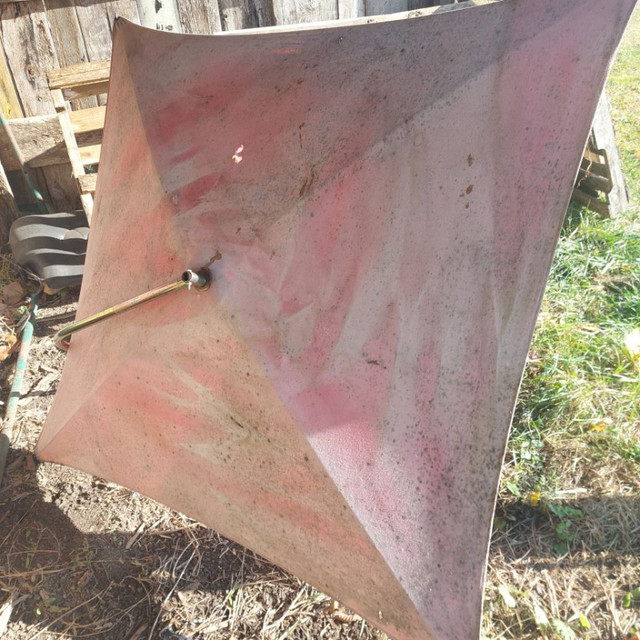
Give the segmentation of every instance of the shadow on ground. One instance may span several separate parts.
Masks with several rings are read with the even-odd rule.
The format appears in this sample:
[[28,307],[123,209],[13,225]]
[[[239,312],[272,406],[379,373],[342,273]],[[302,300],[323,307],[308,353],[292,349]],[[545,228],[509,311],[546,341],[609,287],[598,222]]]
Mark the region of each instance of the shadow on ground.
[[[106,640],[136,640],[149,639],[176,640],[195,637],[245,637],[264,628],[268,631],[297,594],[311,589],[245,549],[143,497],[90,476],[82,476],[78,491],[65,494],[65,478],[43,489],[43,469],[46,476],[54,465],[37,465],[29,452],[12,449],[0,493],[0,547],[2,554],[0,569],[0,602],[13,603],[7,632],[0,634],[3,640],[94,637]],[[126,514],[137,513],[137,528],[110,530],[113,520],[109,513],[117,508]],[[95,512],[96,500],[104,502],[104,511],[87,515],[84,511]],[[341,637],[338,623],[327,637]],[[79,530],[75,518],[91,531]],[[245,599],[241,614],[238,600]],[[287,627],[278,624],[279,635]]]
[[[336,616],[331,600],[245,549],[139,495],[87,475],[66,477],[77,472],[53,465],[37,465],[29,451],[12,449],[0,494],[0,588],[13,606],[4,640],[95,637],[105,640],[184,640],[188,638],[350,638],[382,638],[379,633],[351,614]],[[559,556],[555,551],[559,518],[545,508],[499,502],[497,517],[507,524],[493,535],[489,577],[493,582],[512,581],[515,570],[523,580],[522,589],[536,583],[540,597],[548,597],[555,579],[558,593],[571,596],[571,586],[557,581],[566,578],[587,587],[596,578],[613,593],[625,587],[624,572],[640,554],[640,501],[637,496],[586,498],[565,504],[581,512],[574,523],[576,534],[569,542],[569,553]],[[598,604],[603,618],[610,615],[606,597]]]

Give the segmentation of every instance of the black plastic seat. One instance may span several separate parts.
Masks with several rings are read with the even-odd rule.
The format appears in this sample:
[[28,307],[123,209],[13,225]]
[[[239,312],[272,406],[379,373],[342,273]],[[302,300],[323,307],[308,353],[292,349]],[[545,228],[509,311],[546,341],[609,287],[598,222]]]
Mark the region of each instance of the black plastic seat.
[[9,241],[14,258],[21,266],[31,271],[44,281],[49,290],[54,291],[81,284],[89,229],[86,217],[83,211],[28,215],[17,219],[11,226]]

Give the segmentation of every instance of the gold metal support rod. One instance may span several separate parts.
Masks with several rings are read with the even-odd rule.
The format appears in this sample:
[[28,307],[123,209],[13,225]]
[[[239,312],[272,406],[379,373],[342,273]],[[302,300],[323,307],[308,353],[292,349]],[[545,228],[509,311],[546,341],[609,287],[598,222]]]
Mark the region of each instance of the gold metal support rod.
[[144,303],[182,288],[204,290],[210,286],[210,273],[206,268],[197,272],[190,270],[185,271],[179,280],[170,284],[160,287],[139,295],[79,321],[71,323],[60,330],[55,334],[54,340],[57,347],[66,351],[70,345],[70,336],[74,333],[111,317],[125,312]]

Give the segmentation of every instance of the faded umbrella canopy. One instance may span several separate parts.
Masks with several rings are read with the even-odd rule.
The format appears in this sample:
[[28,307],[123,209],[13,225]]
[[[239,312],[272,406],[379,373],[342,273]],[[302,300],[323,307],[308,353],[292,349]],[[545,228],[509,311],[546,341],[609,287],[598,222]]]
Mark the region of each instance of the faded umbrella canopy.
[[184,512],[272,560],[347,605],[398,640],[478,638],[484,573],[497,485],[514,402],[553,253],[590,123],[610,61],[636,0],[502,0],[344,22],[208,36],[157,33],[120,20],[116,24],[106,126],[79,318],[173,280],[186,268],[198,269],[216,255],[210,289],[162,298],[74,335],[58,393],[37,449],[40,458],[71,465],[139,491]]

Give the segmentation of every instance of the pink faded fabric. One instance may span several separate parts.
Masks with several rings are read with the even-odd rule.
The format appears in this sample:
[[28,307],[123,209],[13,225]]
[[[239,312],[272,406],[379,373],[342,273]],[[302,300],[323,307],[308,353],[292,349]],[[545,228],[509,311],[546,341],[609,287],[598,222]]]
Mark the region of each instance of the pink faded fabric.
[[79,318],[178,278],[184,269],[201,267],[220,251],[208,292],[178,292],[74,335],[61,385],[38,446],[39,458],[71,465],[142,492],[192,516],[263,555],[340,600],[398,640],[478,638],[484,573],[497,485],[512,412],[539,305],[580,157],[609,63],[636,0],[506,0],[333,24],[208,36],[177,35],[146,30],[120,20],[116,25],[106,128]]

